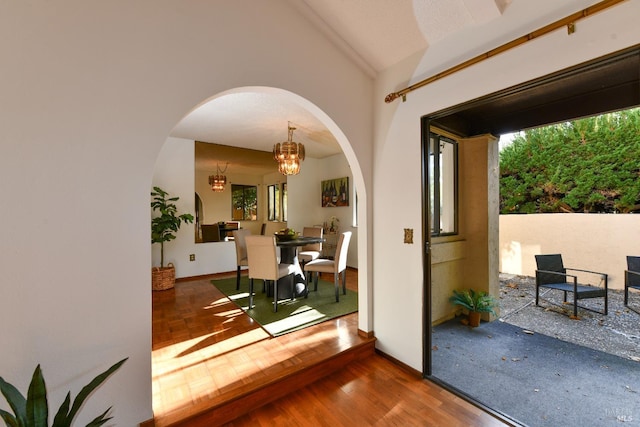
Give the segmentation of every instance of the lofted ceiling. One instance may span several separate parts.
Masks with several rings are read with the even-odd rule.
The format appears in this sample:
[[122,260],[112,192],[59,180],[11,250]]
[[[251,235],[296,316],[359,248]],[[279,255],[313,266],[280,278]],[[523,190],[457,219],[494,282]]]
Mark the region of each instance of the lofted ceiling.
[[[592,0],[446,0],[287,0],[287,2],[357,64],[371,77],[416,53],[437,48],[440,64],[432,64],[434,69],[449,64],[455,64],[528,33],[598,2]],[[298,129],[294,132],[294,141],[304,143],[307,157],[321,158],[342,152],[332,134],[308,111],[279,94],[242,92],[223,94],[191,111],[173,130],[171,136],[271,153],[274,143],[286,141],[288,122]],[[500,116],[503,124],[489,127],[489,131],[513,130],[518,121],[506,124],[506,115],[522,97],[515,91],[500,103],[478,102],[466,113],[459,111],[449,117],[441,116],[443,122],[464,122],[469,131],[474,131],[475,122]],[[202,157],[195,167],[210,171],[215,169],[215,164],[227,163],[238,172],[247,166],[214,154],[209,158]],[[544,90],[526,92],[526,96],[537,97],[539,110],[545,105],[545,94],[559,87],[549,83]],[[583,88],[593,85],[594,80],[577,85]],[[531,107],[519,106],[523,111]],[[251,167],[254,171],[258,166],[254,163]]]

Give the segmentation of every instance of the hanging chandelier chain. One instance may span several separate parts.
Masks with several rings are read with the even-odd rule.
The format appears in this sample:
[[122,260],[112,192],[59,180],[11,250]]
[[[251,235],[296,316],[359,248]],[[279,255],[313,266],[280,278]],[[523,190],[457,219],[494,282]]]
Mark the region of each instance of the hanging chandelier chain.
[[227,167],[228,169],[229,162],[226,162],[226,164],[224,168],[224,170],[222,170],[219,168],[219,164],[217,162],[217,174],[222,174],[226,173]]

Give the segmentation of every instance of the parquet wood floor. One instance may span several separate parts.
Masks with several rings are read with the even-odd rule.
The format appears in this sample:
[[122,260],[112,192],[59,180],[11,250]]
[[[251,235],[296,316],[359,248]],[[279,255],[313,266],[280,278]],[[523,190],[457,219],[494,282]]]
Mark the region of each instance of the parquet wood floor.
[[[299,369],[311,366],[320,360],[332,358],[346,349],[358,347],[369,340],[358,335],[356,313],[273,339],[257,324],[210,284],[210,279],[233,276],[234,272],[179,281],[174,289],[152,293],[152,324],[152,370],[154,425],[160,427],[175,425],[210,426],[210,422],[187,421],[192,417],[224,402],[233,401],[276,378],[287,378]],[[506,425],[434,384],[419,378],[379,355],[374,355],[351,362],[343,369],[309,385],[297,384],[298,391],[234,420],[229,426],[258,425],[404,425],[499,426]],[[347,276],[347,287],[357,289],[357,271],[349,269]]]

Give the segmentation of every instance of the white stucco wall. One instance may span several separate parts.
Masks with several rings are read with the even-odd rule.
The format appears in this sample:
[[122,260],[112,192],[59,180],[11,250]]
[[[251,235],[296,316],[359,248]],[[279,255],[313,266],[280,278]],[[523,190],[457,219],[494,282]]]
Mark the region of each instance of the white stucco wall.
[[[37,363],[42,364],[51,402],[61,402],[67,389],[76,393],[96,374],[125,355],[131,359],[90,398],[77,421],[83,425],[98,412],[113,404],[113,425],[132,426],[151,417],[151,258],[149,193],[157,157],[172,128],[191,109],[208,98],[229,89],[254,85],[285,89],[314,105],[342,144],[349,143],[345,155],[358,166],[353,178],[361,184],[361,201],[367,206],[366,187],[371,184],[372,80],[299,16],[286,0],[182,2],[149,0],[96,2],[69,0],[53,1],[5,2],[0,19],[0,50],[3,54],[0,113],[0,192],[7,203],[0,216],[5,228],[0,253],[1,281],[0,318],[1,375],[24,390]],[[360,233],[360,241],[371,233]],[[364,215],[361,226],[368,228]]]
[[[640,215],[632,214],[557,214],[500,215],[500,272],[534,277],[536,268],[535,255],[558,253],[562,254],[564,266],[601,272],[608,274],[608,285],[610,289],[624,289],[624,272],[627,268],[626,256],[640,256]],[[595,279],[591,276],[584,279]]]
[[[417,239],[414,245],[403,244],[401,236],[404,228],[421,229],[420,117],[461,103],[571,66],[636,44],[640,42],[640,28],[635,23],[640,13],[640,1],[633,0],[579,22],[576,32],[569,37],[564,28],[409,93],[405,102],[399,99],[388,105],[383,102],[385,96],[460,63],[500,44],[479,48],[472,52],[466,51],[474,32],[472,28],[448,38],[385,71],[377,78],[374,100],[375,115],[373,200],[374,204],[374,328],[380,349],[416,369],[422,369],[423,305],[422,254],[423,244]],[[527,28],[513,28],[513,39],[568,14],[568,12],[543,22],[529,22]],[[587,0],[562,3],[574,11],[594,3]],[[459,60],[442,64],[441,59],[452,51],[459,53]],[[464,270],[457,279],[463,281]],[[505,11],[513,16],[514,9]]]

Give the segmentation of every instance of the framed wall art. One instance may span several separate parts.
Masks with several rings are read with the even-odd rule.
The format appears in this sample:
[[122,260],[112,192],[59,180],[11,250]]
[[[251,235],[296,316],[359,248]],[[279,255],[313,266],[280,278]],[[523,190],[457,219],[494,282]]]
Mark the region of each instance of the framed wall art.
[[344,177],[342,178],[321,181],[322,207],[334,207],[349,206],[349,177]]

